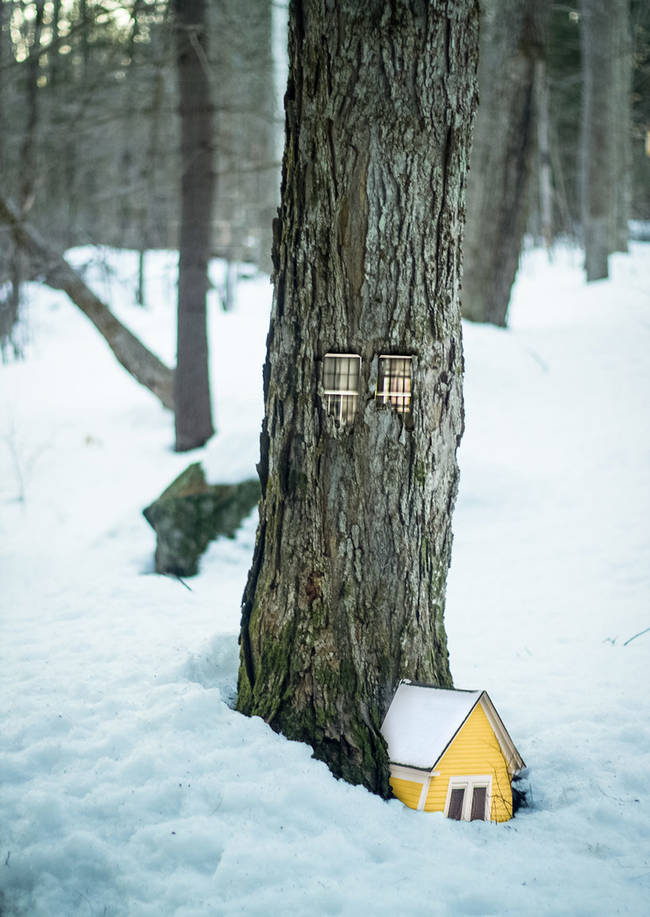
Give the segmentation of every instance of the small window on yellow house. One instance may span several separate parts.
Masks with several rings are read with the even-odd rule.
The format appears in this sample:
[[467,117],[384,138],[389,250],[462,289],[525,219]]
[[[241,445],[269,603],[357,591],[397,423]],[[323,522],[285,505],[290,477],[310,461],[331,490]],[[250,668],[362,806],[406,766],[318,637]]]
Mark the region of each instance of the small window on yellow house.
[[323,384],[325,404],[327,413],[335,417],[342,424],[353,422],[357,407],[358,399],[361,359],[359,355],[351,354],[335,354],[331,353],[325,355],[323,361]]
[[471,776],[467,777],[451,777],[449,784],[446,811],[447,818],[467,821],[478,820],[489,820],[490,816],[489,806],[490,800],[491,776]]
[[412,391],[411,376],[411,368],[412,358],[407,356],[390,356],[384,355],[379,357],[377,388],[376,397],[378,401],[384,404],[389,404],[404,417],[410,416],[411,410],[411,395]]

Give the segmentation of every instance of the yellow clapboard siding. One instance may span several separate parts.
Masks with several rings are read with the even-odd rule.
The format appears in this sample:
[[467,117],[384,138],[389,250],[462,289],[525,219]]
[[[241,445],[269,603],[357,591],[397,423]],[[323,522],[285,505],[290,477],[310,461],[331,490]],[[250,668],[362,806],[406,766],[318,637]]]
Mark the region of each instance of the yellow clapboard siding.
[[412,781],[391,776],[389,781],[395,796],[406,805],[411,808],[417,809],[423,784],[420,782]]
[[444,811],[446,802],[450,776],[492,775],[491,821],[506,821],[512,817],[511,781],[506,762],[497,739],[480,703],[474,709],[436,766],[435,771],[440,775],[432,778],[424,809],[428,811]]

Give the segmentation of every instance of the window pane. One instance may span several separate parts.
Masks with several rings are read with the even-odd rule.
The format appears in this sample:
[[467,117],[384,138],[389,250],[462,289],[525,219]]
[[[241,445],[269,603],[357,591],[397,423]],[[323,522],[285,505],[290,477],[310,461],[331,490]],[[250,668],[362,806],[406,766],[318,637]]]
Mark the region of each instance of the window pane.
[[350,390],[358,391],[359,379],[359,371],[360,359],[357,357],[346,358],[347,367],[347,383],[345,387]]
[[336,359],[335,368],[335,378],[334,387],[339,390],[348,388],[347,382],[348,380],[348,359],[341,357]]
[[360,355],[348,355],[326,354],[323,359],[323,385],[327,412],[337,419],[339,423],[348,423],[353,422],[357,406],[360,375]]
[[339,396],[341,399],[341,406],[339,418],[340,422],[345,423],[349,423],[353,421],[356,410],[357,400],[357,395],[345,395]]
[[389,404],[401,414],[406,415],[410,413],[411,403],[411,357],[393,357],[383,356],[379,358],[377,393],[376,397],[382,404]]
[[335,377],[336,365],[335,358],[329,356],[325,356],[323,370],[323,385],[325,389],[332,389],[336,388],[334,383]]
[[485,820],[486,799],[487,789],[486,787],[474,787],[473,792],[471,812],[470,820]]
[[449,807],[448,812],[448,817],[455,820],[461,820],[462,812],[464,798],[465,788],[454,788],[451,792]]

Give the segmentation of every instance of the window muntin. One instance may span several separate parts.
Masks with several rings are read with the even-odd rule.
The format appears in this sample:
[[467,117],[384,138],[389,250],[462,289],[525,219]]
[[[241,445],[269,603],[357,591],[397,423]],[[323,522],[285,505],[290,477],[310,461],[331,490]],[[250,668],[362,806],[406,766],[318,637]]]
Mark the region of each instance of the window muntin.
[[381,355],[379,359],[376,398],[380,403],[389,404],[404,417],[410,416],[412,388],[411,371],[412,358],[408,356],[395,356]]
[[323,381],[324,399],[327,413],[335,417],[340,424],[352,423],[355,415],[358,401],[361,359],[359,355],[351,354],[337,354],[331,353],[325,355],[323,359]]

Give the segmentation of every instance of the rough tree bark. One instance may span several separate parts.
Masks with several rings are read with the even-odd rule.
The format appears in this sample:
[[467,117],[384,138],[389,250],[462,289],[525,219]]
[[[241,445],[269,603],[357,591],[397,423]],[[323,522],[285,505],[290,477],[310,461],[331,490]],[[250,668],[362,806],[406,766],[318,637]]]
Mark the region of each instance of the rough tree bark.
[[614,37],[615,27],[609,0],[581,0],[581,26],[583,85],[582,150],[581,160],[582,218],[584,239],[586,276],[588,282],[606,278],[608,274],[608,257],[613,249],[616,174],[614,133],[617,127],[613,103],[612,83],[616,81]]
[[211,251],[213,201],[216,181],[213,163],[213,113],[208,70],[206,0],[174,0],[179,103],[181,126],[181,211],[177,325],[177,364],[175,376],[175,411],[176,451],[185,451],[202,445],[214,434],[210,394],[206,316],[206,298],[208,286],[208,263]]
[[[289,69],[281,207],[274,228],[274,301],[264,374],[265,406],[259,473],[263,492],[255,552],[243,599],[238,710],[262,716],[275,730],[310,744],[335,774],[385,796],[389,794],[387,757],[379,726],[401,676],[451,686],[443,612],[451,543],[450,521],[457,487],[456,449],[463,430],[461,334],[459,296],[464,190],[476,93],[478,14],[475,0],[372,2],[293,0],[290,9]],[[321,366],[326,353],[353,353],[361,356],[358,408],[345,426],[325,412]],[[410,420],[375,399],[379,355],[412,356],[413,398]]]
[[156,395],[165,407],[173,410],[173,372],[142,344],[135,335],[118,320],[104,303],[93,293],[80,276],[61,255],[54,251],[22,217],[19,208],[0,196],[0,221],[10,228],[16,244],[30,259],[32,271],[37,273],[50,286],[64,291],[89,319],[105,339],[119,362],[136,380]]
[[537,140],[536,105],[537,97],[536,80],[541,72],[536,62],[543,56],[544,26],[549,6],[545,0],[487,0],[482,5],[481,34],[481,53],[479,71],[480,103],[476,121],[467,199],[467,228],[465,237],[462,306],[463,316],[469,320],[505,326],[511,290],[518,264],[528,213],[532,168]]

